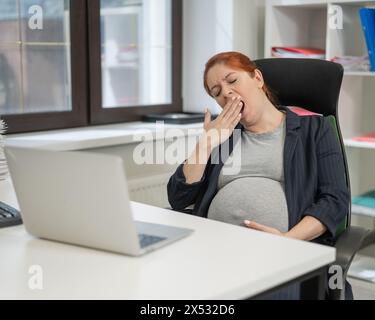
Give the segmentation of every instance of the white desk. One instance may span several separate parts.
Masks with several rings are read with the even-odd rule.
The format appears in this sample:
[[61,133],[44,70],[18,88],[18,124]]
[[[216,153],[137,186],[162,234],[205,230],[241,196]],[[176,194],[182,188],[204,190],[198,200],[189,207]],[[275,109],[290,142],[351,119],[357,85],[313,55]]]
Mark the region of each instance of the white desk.
[[[192,235],[170,245],[138,258],[131,257],[49,241],[34,238],[27,234],[23,226],[0,229],[0,299],[175,299],[241,299],[255,295],[333,262],[335,258],[335,249],[310,243],[283,238],[231,225],[132,202],[133,208],[136,219],[196,229]],[[27,273],[31,265],[40,265],[43,271],[43,290],[30,289],[28,285],[32,274]],[[6,194],[4,186],[0,191],[0,200],[18,206],[11,191]]]

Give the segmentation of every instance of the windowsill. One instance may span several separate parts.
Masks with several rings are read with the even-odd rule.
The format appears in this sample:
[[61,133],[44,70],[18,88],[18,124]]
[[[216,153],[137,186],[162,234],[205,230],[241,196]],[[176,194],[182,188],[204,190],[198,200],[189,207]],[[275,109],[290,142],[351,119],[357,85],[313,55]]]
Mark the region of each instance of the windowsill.
[[[171,124],[166,124],[162,127],[157,127],[155,123],[141,122],[130,122],[126,123],[67,129],[7,135],[5,145],[33,148],[45,149],[61,151],[89,149],[95,148],[136,143],[144,141],[153,141],[163,139],[167,140],[175,137],[192,136],[196,136],[200,134],[203,127],[203,123],[198,123],[181,125]],[[169,129],[178,129],[174,130],[169,131]]]

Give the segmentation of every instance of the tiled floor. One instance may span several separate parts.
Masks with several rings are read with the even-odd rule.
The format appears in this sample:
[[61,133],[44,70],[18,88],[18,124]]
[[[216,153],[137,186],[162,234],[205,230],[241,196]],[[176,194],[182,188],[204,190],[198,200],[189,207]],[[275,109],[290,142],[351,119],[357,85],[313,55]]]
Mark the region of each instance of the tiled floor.
[[[349,271],[349,276],[348,280],[350,284],[351,283],[353,291],[354,299],[359,300],[375,300],[375,244],[362,250],[353,260],[351,269]],[[350,277],[350,274],[356,273],[360,275],[362,271],[363,276],[368,278],[371,281],[366,281],[355,278]]]
[[356,300],[375,300],[375,283],[372,283],[359,280],[351,278],[347,278],[349,282],[352,286],[354,298]]

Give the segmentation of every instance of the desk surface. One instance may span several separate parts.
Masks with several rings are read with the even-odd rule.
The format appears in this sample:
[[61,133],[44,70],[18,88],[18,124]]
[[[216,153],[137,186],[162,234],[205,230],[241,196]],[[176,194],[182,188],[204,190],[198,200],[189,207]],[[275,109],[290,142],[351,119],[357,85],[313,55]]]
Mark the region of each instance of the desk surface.
[[[23,226],[0,229],[0,299],[240,299],[252,296],[330,263],[334,261],[336,249],[306,242],[288,239],[219,222],[188,215],[133,202],[132,205],[135,218],[140,220],[196,229],[193,234],[179,241],[138,258],[74,246],[35,238],[27,234]],[[29,267],[34,265],[41,266],[43,274],[43,289],[29,289],[29,282],[33,275]]]

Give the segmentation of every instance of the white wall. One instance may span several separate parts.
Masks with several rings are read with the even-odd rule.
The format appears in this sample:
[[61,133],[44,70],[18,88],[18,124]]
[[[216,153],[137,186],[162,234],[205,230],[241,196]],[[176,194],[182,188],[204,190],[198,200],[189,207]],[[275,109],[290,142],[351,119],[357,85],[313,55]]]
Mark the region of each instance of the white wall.
[[263,57],[264,39],[264,1],[260,0],[183,0],[183,25],[183,89],[184,111],[191,112],[201,112],[207,107],[214,113],[221,111],[212,98],[205,93],[203,85],[203,75],[205,64],[210,57],[219,52],[226,51],[239,51],[254,59]]

